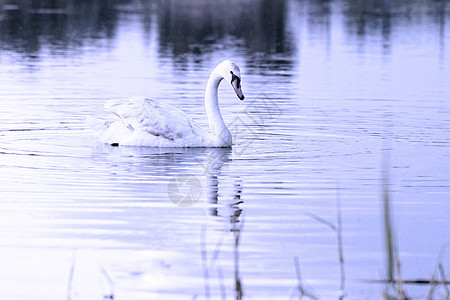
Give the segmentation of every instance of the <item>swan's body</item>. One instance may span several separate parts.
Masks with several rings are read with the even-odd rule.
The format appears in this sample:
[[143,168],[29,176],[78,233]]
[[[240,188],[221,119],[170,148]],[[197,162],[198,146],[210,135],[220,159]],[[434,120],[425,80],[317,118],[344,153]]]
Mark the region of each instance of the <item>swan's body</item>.
[[137,97],[125,100],[108,100],[105,106],[106,110],[116,116],[115,120],[107,121],[98,126],[95,131],[102,142],[117,145],[163,147],[230,147],[232,143],[232,137],[221,116],[218,103],[218,86],[223,79],[228,79],[231,83],[240,100],[244,99],[240,86],[240,71],[238,66],[229,61],[224,61],[217,66],[210,75],[206,88],[205,97],[205,106],[209,124],[210,132],[204,130],[181,110],[169,104],[143,97]]

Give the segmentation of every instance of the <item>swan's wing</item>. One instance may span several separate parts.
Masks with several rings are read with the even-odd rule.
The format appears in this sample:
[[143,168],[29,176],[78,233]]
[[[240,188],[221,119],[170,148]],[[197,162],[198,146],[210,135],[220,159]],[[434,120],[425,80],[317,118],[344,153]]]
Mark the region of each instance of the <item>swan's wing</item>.
[[107,101],[105,105],[105,109],[117,116],[127,129],[134,132],[139,131],[143,132],[172,141],[180,139],[185,139],[191,135],[202,137],[205,133],[200,126],[186,115],[183,111],[171,105],[147,98],[139,97],[140,98],[122,99],[116,99]]

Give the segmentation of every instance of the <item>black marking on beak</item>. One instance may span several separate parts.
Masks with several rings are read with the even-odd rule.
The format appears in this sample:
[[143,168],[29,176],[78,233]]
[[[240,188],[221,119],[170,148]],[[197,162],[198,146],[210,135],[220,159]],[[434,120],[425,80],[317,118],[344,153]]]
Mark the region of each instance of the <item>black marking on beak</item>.
[[231,82],[233,85],[233,83],[236,79],[237,83],[236,84],[237,88],[241,88],[240,83],[241,79],[237,76],[231,71],[229,72],[232,74],[232,78]]
[[237,76],[231,71],[230,72],[232,76],[231,84],[233,88],[234,89],[236,94],[240,100],[244,100],[245,97],[244,96],[241,89],[241,83],[240,85],[241,79]]

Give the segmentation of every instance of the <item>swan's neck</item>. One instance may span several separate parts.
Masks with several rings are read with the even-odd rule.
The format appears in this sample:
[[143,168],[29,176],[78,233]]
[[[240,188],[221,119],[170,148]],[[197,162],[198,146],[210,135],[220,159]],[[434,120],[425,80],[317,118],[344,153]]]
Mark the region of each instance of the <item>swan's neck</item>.
[[205,96],[205,104],[210,130],[214,136],[215,142],[219,145],[226,146],[230,146],[232,141],[231,134],[226,126],[224,121],[220,112],[218,101],[218,89],[219,85],[223,78],[216,69],[215,69],[210,76],[207,84]]

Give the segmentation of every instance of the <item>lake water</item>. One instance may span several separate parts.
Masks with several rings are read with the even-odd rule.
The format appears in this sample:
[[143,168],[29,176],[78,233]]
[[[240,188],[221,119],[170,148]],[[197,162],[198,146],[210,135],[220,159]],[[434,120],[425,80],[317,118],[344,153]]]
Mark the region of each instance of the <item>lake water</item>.
[[[186,1],[59,1],[57,6],[4,0],[0,20],[0,298],[7,299],[144,299],[299,299],[302,293],[321,299],[379,299],[386,290],[393,296],[398,289],[382,282],[389,279],[389,265],[394,265],[393,277],[398,280],[444,280],[436,265],[450,274],[450,254],[443,252],[450,241],[450,21],[450,5],[445,1],[411,1],[405,4],[373,1]],[[103,105],[107,99],[144,95],[178,106],[206,128],[203,99],[206,80],[214,66],[227,57],[241,66],[243,91],[247,98],[241,103],[228,84],[222,83],[219,96],[222,114],[232,130],[235,144],[232,149],[162,149],[131,147],[112,147],[98,142],[84,121],[89,117],[104,116]],[[424,299],[430,292],[430,284],[404,284],[403,288],[412,299]],[[443,285],[436,285],[432,298],[441,299],[447,294]]]

